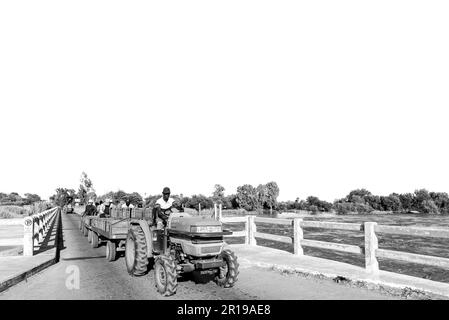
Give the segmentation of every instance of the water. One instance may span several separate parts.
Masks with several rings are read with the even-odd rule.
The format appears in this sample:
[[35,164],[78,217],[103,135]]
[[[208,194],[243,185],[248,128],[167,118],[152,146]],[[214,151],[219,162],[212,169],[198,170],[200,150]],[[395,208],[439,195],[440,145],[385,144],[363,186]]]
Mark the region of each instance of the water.
[[[314,221],[326,221],[350,223],[376,222],[381,225],[428,227],[449,228],[449,217],[445,216],[409,215],[348,215],[327,217],[319,216],[313,216],[301,217],[305,220]],[[379,242],[379,248],[449,258],[449,239],[386,234],[377,234]],[[379,259],[379,269],[437,281],[449,283],[449,270],[435,267],[383,259]],[[334,230],[313,228],[304,228],[304,238],[308,239],[348,244],[360,246],[364,246],[364,235],[363,231]],[[364,256],[354,254],[322,249],[304,247],[304,253],[308,255],[343,262],[364,267]],[[257,232],[269,233],[288,236],[293,236],[293,228],[288,226],[269,224],[257,222]],[[293,252],[293,245],[257,238],[257,244],[260,245]],[[225,225],[235,231],[243,229],[243,224],[232,223]],[[240,238],[228,238],[227,243],[242,243]],[[275,214],[269,217],[279,217]],[[260,215],[265,217],[270,215]]]

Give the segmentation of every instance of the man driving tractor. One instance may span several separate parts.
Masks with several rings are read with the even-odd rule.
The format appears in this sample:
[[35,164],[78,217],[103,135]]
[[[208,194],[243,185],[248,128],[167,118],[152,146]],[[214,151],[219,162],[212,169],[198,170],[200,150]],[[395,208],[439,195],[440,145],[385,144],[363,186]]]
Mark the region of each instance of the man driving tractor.
[[164,187],[162,193],[162,197],[157,200],[154,207],[152,212],[153,218],[153,225],[157,226],[158,230],[166,227],[167,223],[169,217],[172,212],[174,205],[175,200],[172,198],[170,198],[171,191],[168,187]]

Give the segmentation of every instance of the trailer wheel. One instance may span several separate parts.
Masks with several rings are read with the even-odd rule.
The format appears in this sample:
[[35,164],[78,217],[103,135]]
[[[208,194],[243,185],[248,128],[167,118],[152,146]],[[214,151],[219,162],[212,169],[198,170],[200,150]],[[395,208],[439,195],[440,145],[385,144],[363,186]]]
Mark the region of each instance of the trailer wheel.
[[93,231],[91,231],[91,247],[94,248],[98,248],[99,244],[99,237],[97,233]]
[[160,255],[155,258],[155,262],[154,266],[155,274],[155,280],[157,291],[161,294],[165,296],[170,296],[176,293],[177,287],[177,274],[176,265],[175,261],[172,256],[168,255]]
[[88,230],[88,233],[87,238],[89,243],[91,243],[92,235],[92,231],[90,230]]
[[106,257],[109,262],[115,261],[116,259],[117,248],[117,244],[116,243],[112,241],[108,241],[106,247]]
[[227,288],[232,287],[235,285],[239,273],[238,269],[239,265],[237,261],[237,256],[236,258],[235,253],[228,249],[224,249],[222,253],[222,257],[225,262],[224,266],[219,268],[219,272],[217,278],[216,276],[215,281],[219,286]]
[[125,248],[125,259],[127,270],[130,275],[139,276],[143,275],[147,270],[148,263],[147,250],[147,246],[144,233],[141,227],[137,225],[132,225],[128,232]]

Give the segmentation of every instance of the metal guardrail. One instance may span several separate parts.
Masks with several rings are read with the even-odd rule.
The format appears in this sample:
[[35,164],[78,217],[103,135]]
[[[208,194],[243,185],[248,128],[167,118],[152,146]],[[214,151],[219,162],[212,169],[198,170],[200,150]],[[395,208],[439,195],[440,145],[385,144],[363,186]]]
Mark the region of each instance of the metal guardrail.
[[24,229],[23,230],[23,238],[17,238],[1,239],[0,245],[5,246],[23,246],[23,256],[34,256],[34,246],[39,244],[44,238],[44,236],[47,232],[50,226],[50,223],[57,213],[59,208],[56,207],[37,214],[32,215],[21,219],[11,219],[6,223],[2,223],[2,225],[22,225]]
[[[379,267],[377,258],[383,258],[439,267],[449,269],[449,259],[447,258],[382,249],[378,249],[378,241],[376,233],[398,234],[402,235],[428,237],[445,238],[449,238],[449,230],[441,228],[409,227],[377,225],[375,222],[355,223],[322,222],[318,221],[304,221],[300,218],[286,219],[269,218],[252,216],[236,217],[221,217],[220,221],[224,223],[245,223],[245,229],[241,231],[236,231],[230,237],[245,237],[245,244],[252,245],[257,245],[257,238],[265,239],[289,244],[293,244],[294,252],[295,255],[304,255],[303,247],[311,247],[351,253],[365,256],[365,268],[368,272],[375,273],[379,272]],[[303,228],[317,228],[339,230],[361,231],[364,232],[364,246],[360,246],[338,243],[320,241],[316,240],[304,239],[303,232]],[[257,232],[256,222],[262,223],[288,225],[293,226],[293,237]]]

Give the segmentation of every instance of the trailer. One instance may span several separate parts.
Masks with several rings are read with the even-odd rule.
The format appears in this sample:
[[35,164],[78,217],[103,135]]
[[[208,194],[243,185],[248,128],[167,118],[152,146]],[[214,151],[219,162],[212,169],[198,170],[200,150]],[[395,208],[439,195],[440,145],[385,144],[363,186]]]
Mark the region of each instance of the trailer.
[[134,208],[130,209],[124,208],[112,208],[111,213],[108,217],[90,216],[85,216],[80,218],[80,229],[85,237],[86,235],[93,249],[99,247],[102,243],[106,243],[106,259],[109,261],[115,261],[117,257],[117,252],[125,250],[125,244],[130,224],[138,220],[151,220],[151,208]]

